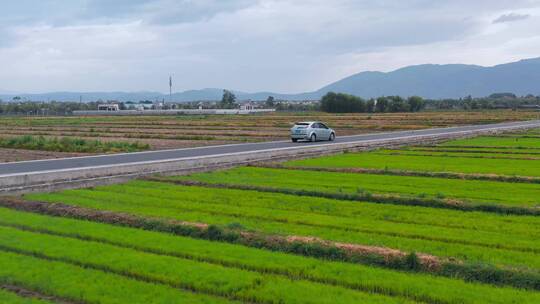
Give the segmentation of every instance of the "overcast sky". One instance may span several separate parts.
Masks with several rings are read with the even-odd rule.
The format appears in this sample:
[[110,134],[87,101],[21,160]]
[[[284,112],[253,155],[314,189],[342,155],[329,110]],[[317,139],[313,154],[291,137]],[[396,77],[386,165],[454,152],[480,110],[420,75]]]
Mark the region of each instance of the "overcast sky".
[[461,63],[491,65],[540,56],[540,1],[464,0],[445,1],[429,0],[308,0],[304,1],[192,0],[19,0],[0,3],[0,92],[95,91],[168,91],[168,75],[173,74],[174,91],[212,87],[249,91],[270,91],[288,93],[310,91],[349,75],[366,70],[389,71],[408,65],[426,63]]

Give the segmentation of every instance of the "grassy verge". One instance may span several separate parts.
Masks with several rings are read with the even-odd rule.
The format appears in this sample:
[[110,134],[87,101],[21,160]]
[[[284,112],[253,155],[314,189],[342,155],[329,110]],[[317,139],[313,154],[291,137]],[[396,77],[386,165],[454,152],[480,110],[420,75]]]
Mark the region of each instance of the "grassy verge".
[[104,142],[97,140],[88,140],[80,138],[72,138],[68,137],[56,138],[48,138],[41,136],[36,137],[36,136],[25,135],[16,137],[0,138],[0,147],[5,148],[36,150],[62,152],[96,153],[115,152],[135,152],[150,149],[148,144],[121,142]]
[[473,283],[467,283],[457,280],[416,273],[399,272],[349,263],[334,262],[229,244],[123,227],[56,217],[52,217],[0,208],[1,224],[5,227],[16,227],[21,230],[36,231],[45,235],[57,235],[69,238],[92,241],[164,256],[181,257],[207,263],[248,270],[260,273],[274,274],[289,278],[306,280],[379,294],[399,296],[427,303],[508,303],[514,301],[522,303],[534,303],[540,299],[538,293]]

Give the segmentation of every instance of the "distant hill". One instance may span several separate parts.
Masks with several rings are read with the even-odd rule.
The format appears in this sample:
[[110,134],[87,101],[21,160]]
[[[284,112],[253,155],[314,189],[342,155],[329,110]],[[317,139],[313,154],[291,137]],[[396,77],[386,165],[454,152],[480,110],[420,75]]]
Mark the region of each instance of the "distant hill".
[[427,98],[456,98],[468,96],[481,97],[489,95],[495,92],[511,92],[517,95],[525,95],[529,94],[540,95],[540,57],[491,67],[484,67],[473,65],[452,64],[444,65],[427,64],[405,67],[389,73],[375,72],[363,72],[350,76],[322,88],[317,92],[321,95],[329,91],[342,92],[364,97],[372,97],[384,95],[397,95],[406,96],[417,95]]
[[[453,64],[442,65],[426,64],[405,67],[388,73],[367,71],[352,75],[328,85],[316,91],[297,94],[285,94],[270,92],[262,92],[250,93],[238,91],[233,91],[240,100],[264,100],[271,95],[277,99],[296,100],[318,99],[329,91],[347,93],[366,98],[387,95],[395,95],[408,96],[417,95],[427,98],[458,98],[470,95],[474,97],[482,97],[498,92],[511,92],[517,95],[540,95],[540,57],[489,67],[484,67],[475,65]],[[83,101],[100,100],[108,100],[131,101],[164,99],[169,101],[169,95],[157,92],[52,92],[40,94],[23,94],[17,95],[29,100],[37,100],[78,101],[81,95]],[[220,100],[224,89],[216,88],[206,88],[198,90],[190,90],[172,94],[172,100],[180,102],[204,100]],[[0,99],[7,101],[11,100],[15,94],[0,94]]]

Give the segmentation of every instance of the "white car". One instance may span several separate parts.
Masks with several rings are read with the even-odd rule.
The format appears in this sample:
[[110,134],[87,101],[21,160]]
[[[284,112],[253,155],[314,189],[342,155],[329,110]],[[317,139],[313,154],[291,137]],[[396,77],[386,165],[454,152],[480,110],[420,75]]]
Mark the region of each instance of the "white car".
[[328,127],[322,122],[315,121],[313,122],[297,122],[291,129],[291,141],[296,142],[299,140],[308,140],[312,142],[319,140],[326,140],[333,141],[336,135],[334,130]]

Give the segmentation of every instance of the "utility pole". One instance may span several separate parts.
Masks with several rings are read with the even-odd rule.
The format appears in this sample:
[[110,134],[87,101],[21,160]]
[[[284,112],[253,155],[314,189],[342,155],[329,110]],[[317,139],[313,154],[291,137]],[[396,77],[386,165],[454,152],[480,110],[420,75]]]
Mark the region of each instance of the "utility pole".
[[173,103],[172,102],[172,75],[171,77],[170,75],[169,80],[170,95],[169,102]]

